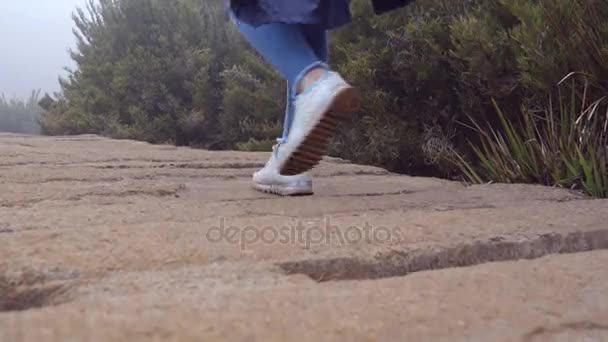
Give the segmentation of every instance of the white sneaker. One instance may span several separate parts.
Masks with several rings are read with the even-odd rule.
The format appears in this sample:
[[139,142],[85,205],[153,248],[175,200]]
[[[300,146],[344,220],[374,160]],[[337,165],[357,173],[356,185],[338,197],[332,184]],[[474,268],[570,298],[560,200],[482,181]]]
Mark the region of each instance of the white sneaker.
[[326,152],[330,139],[334,136],[339,121],[346,119],[348,115],[358,111],[360,107],[360,97],[356,90],[346,82],[339,74],[329,71],[317,81],[310,90],[297,96],[295,104],[294,120],[290,132],[288,141],[281,147],[283,151],[278,158],[277,163],[280,175],[289,176],[297,175],[310,170],[318,164]]
[[307,172],[305,172],[297,175],[285,176],[279,174],[278,170],[277,157],[279,154],[279,147],[283,148],[281,144],[273,146],[273,152],[265,167],[253,174],[253,187],[257,190],[268,193],[284,196],[313,195],[312,176]]

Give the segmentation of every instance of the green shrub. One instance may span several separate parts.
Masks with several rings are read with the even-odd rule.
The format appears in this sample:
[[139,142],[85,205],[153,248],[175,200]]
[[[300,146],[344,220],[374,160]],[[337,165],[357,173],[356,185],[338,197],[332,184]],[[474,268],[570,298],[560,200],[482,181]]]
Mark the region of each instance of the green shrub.
[[8,99],[3,95],[0,96],[0,132],[5,132],[31,134],[37,134],[40,132],[40,128],[37,122],[41,111],[41,109],[38,105],[40,91],[33,91],[28,99],[25,100],[16,98]]
[[[331,33],[331,64],[363,92],[363,110],[342,126],[330,149],[330,154],[360,163],[373,164],[409,174],[457,178],[462,175],[462,163],[454,160],[455,154],[468,162],[470,175],[475,173],[484,179],[567,184],[563,182],[586,169],[597,184],[602,176],[601,155],[595,160],[596,168],[583,167],[592,155],[588,146],[568,147],[568,164],[555,152],[546,155],[555,159],[541,161],[531,144],[525,160],[509,161],[515,150],[492,162],[501,163],[494,166],[478,160],[491,140],[478,129],[469,129],[470,122],[483,123],[483,132],[508,137],[509,130],[522,139],[531,138],[549,140],[542,148],[556,148],[554,141],[562,141],[544,131],[548,113],[559,118],[564,112],[554,102],[564,102],[564,85],[556,87],[563,76],[575,71],[585,76],[588,84],[575,83],[567,94],[574,94],[578,112],[589,106],[581,98],[601,100],[608,89],[608,3],[604,0],[420,0],[405,9],[374,17],[369,0],[353,0],[354,23]],[[48,102],[40,121],[45,134],[97,133],[105,135],[218,149],[267,150],[281,133],[285,100],[285,83],[240,36],[224,15],[221,1],[105,0],[76,14],[78,46],[72,55],[78,66],[62,84],[62,94]],[[571,183],[590,184],[590,176]],[[499,174],[490,172],[492,168],[503,170]],[[545,174],[541,166],[556,174]],[[530,135],[531,127],[541,131]],[[518,165],[526,170],[512,170]]]
[[276,143],[276,139],[257,140],[253,138],[244,143],[238,143],[235,148],[240,151],[257,152],[268,152],[272,151],[273,147]]
[[497,113],[502,124],[500,131],[491,127],[485,128],[473,120],[475,127],[481,136],[481,146],[471,145],[480,162],[479,168],[465,161],[462,156],[455,154],[453,159],[470,181],[478,183],[489,181],[512,183],[534,183],[582,189],[591,195],[598,197],[608,197],[608,130],[608,94],[593,102],[585,97],[581,98],[576,93],[581,88],[586,94],[589,90],[587,83],[581,85],[572,80],[569,92],[559,93],[556,103],[550,100],[548,107],[540,111],[534,111],[522,106],[519,117],[520,121],[511,120],[496,106]]
[[422,146],[428,145],[427,132],[448,132],[458,119],[458,103],[454,93],[457,79],[449,62],[452,45],[450,38],[450,22],[467,11],[472,2],[466,1],[422,1],[407,10],[374,17],[367,1],[354,1],[354,23],[336,32],[333,36],[332,58],[339,71],[360,88],[364,95],[362,112],[353,119],[353,124],[343,128],[331,150],[333,154],[358,162],[380,165],[396,171],[425,175],[444,175],[450,172],[449,164],[429,164]]
[[219,125],[222,138],[227,148],[234,148],[237,144],[249,142],[251,139],[264,141],[269,140],[275,140],[281,134],[284,111],[285,84],[272,69],[268,68],[259,57],[248,51],[243,53],[241,63],[226,70],[222,73],[223,81],[223,93],[222,112],[219,118]]
[[141,0],[127,1],[110,1],[90,2],[85,9],[78,9],[74,17],[76,27],[77,49],[71,53],[78,67],[62,83],[61,99],[57,99],[41,120],[46,134],[60,134],[97,133],[112,136],[159,142],[173,142],[181,146],[193,141],[212,142],[219,133],[214,126],[222,95],[216,90],[221,81],[219,74],[224,61],[230,59],[224,46],[232,41],[225,28],[227,24],[214,14],[221,12],[221,4],[216,2]]
[[508,32],[510,50],[515,53],[515,65],[512,69],[519,72],[515,87],[521,89],[517,102],[521,110],[506,109],[494,102],[500,125],[491,125],[482,129],[477,118],[470,117],[480,137],[480,147],[476,143],[470,144],[474,155],[481,161],[479,165],[466,162],[466,157],[458,155],[453,159],[470,180],[478,182],[485,181],[537,183],[580,188],[592,195],[600,197],[608,197],[608,176],[606,172],[608,137],[608,89],[606,79],[608,72],[608,26],[603,19],[608,13],[608,4],[600,1],[567,0],[537,2],[517,1],[501,1],[500,5],[518,18],[518,25]]

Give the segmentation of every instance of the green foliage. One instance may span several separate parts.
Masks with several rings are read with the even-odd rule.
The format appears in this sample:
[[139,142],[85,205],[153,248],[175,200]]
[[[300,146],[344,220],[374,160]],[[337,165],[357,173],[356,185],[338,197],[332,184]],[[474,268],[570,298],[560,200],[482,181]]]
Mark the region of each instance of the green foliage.
[[[488,128],[482,129],[475,118],[471,118],[481,138],[481,145],[471,144],[471,149],[480,161],[479,172],[460,155],[452,158],[469,180],[477,182],[488,180],[503,182],[521,182],[581,188],[593,196],[608,197],[608,175],[606,171],[608,158],[608,89],[606,79],[608,72],[608,25],[601,19],[608,15],[608,4],[598,1],[547,1],[533,3],[518,1],[500,2],[518,18],[520,24],[510,32],[510,49],[515,52],[515,70],[519,71],[518,87],[524,90],[517,103],[521,105],[521,109],[508,116],[494,103],[500,124],[496,129],[490,124]],[[544,100],[537,95],[544,95],[550,100]],[[562,76],[572,70],[567,77]]]
[[78,66],[62,84],[62,98],[57,100],[43,118],[42,123],[44,131],[49,134],[97,133],[113,136],[145,140],[152,142],[172,142],[182,145],[194,140],[212,141],[218,133],[211,126],[216,118],[221,96],[217,90],[220,79],[221,65],[229,59],[228,50],[219,48],[235,38],[227,36],[226,24],[214,13],[221,11],[221,5],[215,2],[143,0],[119,1],[102,0],[97,3],[90,0],[85,9],[78,9],[74,16],[77,50],[71,53]]
[[249,50],[231,23],[226,20],[222,1],[206,1],[184,0],[176,1],[144,0],[116,1],[88,1],[86,8],[77,10],[73,17],[76,26],[77,50],[71,53],[78,66],[62,84],[62,92],[57,99],[51,99],[41,121],[45,134],[71,134],[90,133],[155,142],[229,149],[252,138],[262,140],[274,138],[280,133],[283,111],[281,98],[284,90],[278,75],[266,66],[260,57]]
[[259,152],[268,152],[272,151],[273,147],[276,143],[276,139],[257,140],[253,138],[244,143],[238,143],[235,148],[240,151]]
[[222,113],[219,118],[219,124],[222,135],[222,139],[229,149],[239,143],[247,142],[251,139],[258,141],[275,140],[282,133],[282,121],[284,113],[284,101],[279,100],[285,97],[285,84],[279,79],[278,75],[265,65],[258,56],[247,50],[241,57],[241,63],[223,72],[222,76],[224,89],[223,94]]
[[41,109],[38,105],[40,91],[33,91],[28,99],[25,100],[16,98],[8,99],[3,95],[0,96],[0,132],[4,132],[30,134],[38,134],[40,130],[37,121],[40,115]]
[[[575,93],[580,86],[573,79],[568,93],[558,95],[558,102],[555,106],[551,100],[547,108],[536,112],[522,106],[520,117],[521,122],[508,119],[496,104],[496,108],[501,124],[500,131],[491,127],[483,128],[473,120],[474,125],[482,137],[480,146],[471,143],[471,147],[480,161],[480,173],[476,172],[474,167],[458,154],[454,154],[454,160],[471,182],[480,183],[485,181],[535,183],[582,189],[595,197],[608,197],[608,175],[606,171],[608,163],[608,95],[590,103],[586,97],[580,98]],[[588,85],[583,85],[584,94],[588,92]]]
[[430,165],[423,146],[429,146],[427,139],[429,131],[434,132],[433,139],[445,140],[442,132],[449,132],[458,118],[458,104],[453,92],[456,82],[451,66],[449,53],[452,46],[449,33],[451,20],[464,13],[471,5],[471,1],[423,1],[405,11],[400,11],[382,16],[373,16],[368,1],[355,1],[353,5],[354,22],[349,26],[339,30],[333,35],[332,58],[339,71],[360,88],[364,96],[362,113],[357,115],[352,125],[345,127],[332,147],[332,153],[354,161],[381,165],[393,170],[414,174],[437,175],[449,173],[451,167],[447,163]]
[[[601,154],[595,155],[590,151],[602,149],[602,136],[597,129],[590,130],[570,125],[574,111],[599,118],[608,86],[608,18],[608,3],[604,0],[419,0],[405,9],[374,17],[369,0],[352,0],[354,23],[331,33],[331,64],[363,92],[363,110],[342,127],[331,147],[331,154],[361,163],[376,164],[398,172],[456,178],[464,174],[471,178],[567,185],[576,184],[593,192],[605,177]],[[102,0],[91,2],[74,16],[78,45],[72,56],[78,66],[62,83],[62,93],[45,101],[41,124],[45,134],[95,133],[118,137],[219,149],[268,150],[280,133],[284,110],[285,84],[273,70],[250,48],[223,14],[223,1]],[[563,136],[566,132],[576,137],[578,132],[593,135],[595,147],[572,142]],[[584,76],[586,81],[556,85],[572,71]],[[484,122],[484,129],[468,127],[470,122]],[[591,112],[591,98],[599,105]],[[550,130],[559,126],[559,134]]]

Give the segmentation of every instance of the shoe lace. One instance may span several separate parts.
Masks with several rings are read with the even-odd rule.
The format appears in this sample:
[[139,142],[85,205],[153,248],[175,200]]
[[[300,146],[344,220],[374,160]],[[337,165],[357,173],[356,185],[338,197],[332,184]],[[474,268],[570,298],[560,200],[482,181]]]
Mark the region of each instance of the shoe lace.
[[278,137],[277,142],[272,148],[275,158],[278,158],[278,155],[280,147],[287,142],[287,140],[283,138],[279,138]]
[[272,157],[266,162],[265,166],[268,166],[271,162],[273,158],[276,159],[278,158],[278,155],[280,147],[282,144],[286,143],[286,140],[282,138],[278,138],[276,144],[272,146]]

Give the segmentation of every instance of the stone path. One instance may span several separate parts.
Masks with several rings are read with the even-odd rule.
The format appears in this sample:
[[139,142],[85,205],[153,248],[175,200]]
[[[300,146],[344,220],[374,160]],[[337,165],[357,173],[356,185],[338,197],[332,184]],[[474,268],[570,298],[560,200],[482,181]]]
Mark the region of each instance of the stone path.
[[329,158],[315,171],[315,196],[279,199],[250,189],[250,174],[265,163],[265,153],[213,152],[86,136],[50,138],[0,134],[0,341],[201,341],[224,340],[249,341],[608,341],[608,200],[593,200],[568,190],[522,185],[467,186],[443,180],[393,175],[384,170]]

